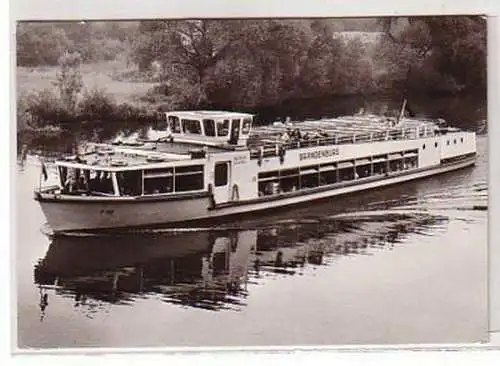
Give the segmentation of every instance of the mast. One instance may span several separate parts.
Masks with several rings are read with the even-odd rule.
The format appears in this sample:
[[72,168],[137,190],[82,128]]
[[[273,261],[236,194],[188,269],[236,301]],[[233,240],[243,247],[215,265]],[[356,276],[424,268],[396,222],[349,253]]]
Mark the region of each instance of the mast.
[[399,115],[397,121],[398,124],[404,116],[404,114],[407,102],[407,99],[405,98]]

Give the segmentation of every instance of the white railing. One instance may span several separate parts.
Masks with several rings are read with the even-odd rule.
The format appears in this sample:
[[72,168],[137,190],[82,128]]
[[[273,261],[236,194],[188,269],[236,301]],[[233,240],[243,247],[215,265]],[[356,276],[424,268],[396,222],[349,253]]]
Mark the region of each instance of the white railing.
[[250,152],[251,158],[278,156],[283,149],[288,150],[318,146],[326,146],[348,144],[357,144],[398,140],[409,140],[435,136],[434,130],[426,127],[428,126],[420,127],[416,127],[396,129],[383,131],[366,133],[355,133],[351,135],[332,136],[324,137],[316,137],[308,139],[300,139],[284,141],[277,140],[273,142],[269,139],[262,140],[264,143],[259,146],[251,147]]

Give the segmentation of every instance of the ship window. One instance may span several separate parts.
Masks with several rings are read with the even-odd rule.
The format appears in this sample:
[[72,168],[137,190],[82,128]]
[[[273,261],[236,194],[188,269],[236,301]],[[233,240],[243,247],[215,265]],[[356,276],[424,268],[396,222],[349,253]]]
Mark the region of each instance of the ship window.
[[259,196],[265,195],[269,195],[279,193],[280,188],[279,187],[279,171],[272,171],[270,172],[264,172],[258,174],[258,184]]
[[229,163],[225,162],[223,163],[219,163],[215,164],[214,181],[216,187],[228,185],[228,164]]
[[389,169],[391,172],[404,170],[403,169],[403,163],[402,159],[394,159],[396,160],[391,160],[389,164]]
[[463,137],[461,137],[460,141],[461,139],[461,143],[463,143]]
[[321,171],[320,174],[320,185],[324,185],[333,184],[337,182],[338,180],[337,174],[337,170],[336,169],[332,169],[332,170]]
[[300,180],[300,185],[301,189],[308,188],[313,188],[318,186],[319,184],[319,174],[320,173],[317,172],[313,173],[305,174],[301,173]]
[[160,169],[145,169],[144,172],[144,177],[147,178],[162,177],[169,176],[173,176],[173,168],[162,168]]
[[356,166],[356,174],[357,178],[362,178],[369,177],[371,174],[371,165],[364,165],[360,166]]
[[300,188],[299,173],[299,169],[286,169],[288,170],[284,170],[280,171],[280,187],[282,192],[290,192],[298,190]]
[[170,116],[168,117],[170,128],[171,126],[172,132],[176,133],[180,133],[181,132],[181,128],[179,118],[176,116]]
[[[114,191],[112,180],[112,173],[108,172],[100,171],[96,171],[90,170],[92,171],[86,171],[83,175],[84,179],[88,179],[88,190],[94,194],[98,194],[113,195]],[[81,179],[79,181],[81,185]],[[82,176],[78,177],[82,178]]]
[[60,185],[63,186],[66,181],[67,174],[68,172],[68,168],[63,166],[60,166],[59,169]]
[[450,141],[448,139],[447,141],[447,145],[450,145]]
[[208,119],[204,119],[203,122],[205,136],[209,136],[211,137],[216,136],[215,129],[215,124],[214,120]]
[[405,158],[404,161],[404,169],[413,169],[418,167],[418,157],[416,156],[410,156],[412,157]]
[[228,120],[224,120],[222,121],[218,121],[217,124],[217,136],[228,136],[229,130],[229,125],[230,121]]
[[196,165],[192,166],[176,167],[175,170],[175,192],[181,192],[199,190],[203,189],[204,183],[204,176],[203,165]]
[[201,124],[199,120],[182,119],[182,123],[183,131],[186,134],[201,134]]
[[191,174],[202,173],[204,169],[203,165],[191,165],[189,166],[183,166],[175,167],[175,175],[180,175]]
[[165,177],[145,178],[144,181],[144,194],[147,195],[156,194],[169,193],[173,192],[173,176],[163,176]]
[[126,171],[122,172],[116,172],[118,184],[120,192],[120,195],[131,196],[137,196],[142,194],[142,176],[141,171]]
[[243,121],[242,133],[243,135],[247,135],[250,131],[252,119],[250,118],[245,118]]
[[426,144],[423,144],[422,147],[423,150],[425,150],[426,146]]
[[355,178],[355,174],[353,165],[349,166],[351,167],[343,167],[339,169],[339,181],[347,181],[352,180]]
[[385,159],[381,161],[380,160],[378,161],[374,160],[373,165],[373,174],[376,175],[384,175],[386,172],[387,165],[387,161]]
[[437,143],[436,141],[434,145],[436,149],[438,146],[438,142]]

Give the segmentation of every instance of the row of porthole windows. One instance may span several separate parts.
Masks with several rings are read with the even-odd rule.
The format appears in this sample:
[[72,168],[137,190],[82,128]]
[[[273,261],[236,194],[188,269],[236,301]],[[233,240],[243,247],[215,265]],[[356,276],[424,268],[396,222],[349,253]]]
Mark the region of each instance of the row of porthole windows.
[[[435,142],[434,145],[436,149],[438,146],[438,142]],[[424,143],[421,148],[425,150],[426,146]],[[464,137],[460,138],[460,142],[463,143],[464,141],[463,142],[463,138]],[[447,140],[447,145],[450,145],[450,140]],[[457,142],[457,140],[455,139],[453,141],[455,145]]]

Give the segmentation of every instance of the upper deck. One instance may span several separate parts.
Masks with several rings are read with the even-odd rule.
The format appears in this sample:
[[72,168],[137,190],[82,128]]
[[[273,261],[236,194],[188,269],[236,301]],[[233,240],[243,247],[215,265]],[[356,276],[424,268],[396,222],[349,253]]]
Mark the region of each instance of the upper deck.
[[277,154],[277,145],[288,150],[314,146],[367,143],[379,141],[414,139],[433,136],[447,130],[441,128],[435,121],[411,119],[404,118],[400,120],[375,116],[343,116],[345,117],[298,122],[276,122],[270,126],[262,126],[253,130],[248,140],[248,146],[251,151],[251,157],[256,158],[260,156],[271,156]]
[[[249,149],[251,158],[274,156],[279,154],[281,149],[295,149],[313,146],[320,146],[367,143],[379,141],[413,139],[428,137],[447,130],[442,128],[434,121],[403,118],[399,120],[377,116],[352,116],[297,122],[276,122],[271,125],[251,128],[252,118],[251,114],[217,111],[181,111],[165,113],[163,130],[150,131],[146,140],[133,139],[126,141],[118,139],[111,144],[90,144],[75,157],[71,157],[59,163],[67,166],[80,167],[84,165],[112,171],[120,171],[132,168],[139,169],[153,165],[157,167],[176,165],[178,162],[204,158],[208,155],[235,150]],[[235,135],[235,141],[230,141],[229,132],[223,131],[226,127]],[[172,132],[177,122],[181,132]],[[189,133],[184,133],[188,126],[192,128]],[[245,123],[249,124],[243,129]]]

